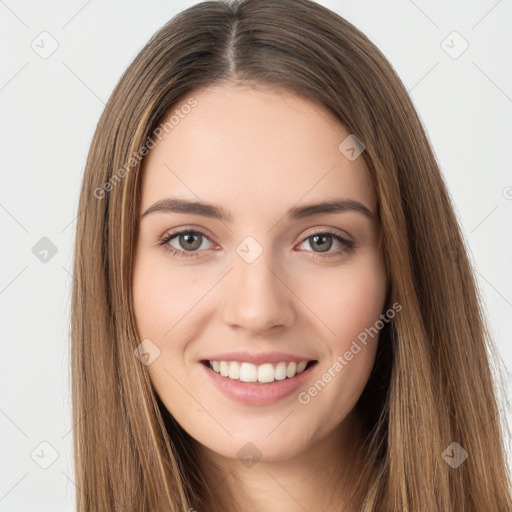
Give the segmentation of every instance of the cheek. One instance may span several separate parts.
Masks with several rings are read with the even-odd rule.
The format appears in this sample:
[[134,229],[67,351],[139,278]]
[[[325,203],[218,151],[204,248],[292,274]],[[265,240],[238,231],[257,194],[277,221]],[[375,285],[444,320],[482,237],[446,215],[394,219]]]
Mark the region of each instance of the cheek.
[[[196,404],[182,389],[179,384],[186,380],[186,369],[182,363],[182,355],[186,341],[185,329],[189,318],[187,314],[198,300],[184,272],[163,262],[160,258],[153,257],[149,254],[142,254],[137,256],[134,266],[133,283],[133,300],[137,329],[141,339],[149,339],[159,349],[159,355],[146,368],[154,388],[169,410],[171,405],[175,408],[177,403],[186,410],[191,411]],[[168,397],[181,397],[170,404],[168,402]]]
[[325,307],[322,311],[322,320],[329,326],[330,332],[324,338],[328,355],[319,369],[317,379],[312,382],[310,387],[302,390],[298,397],[299,402],[311,416],[324,416],[323,431],[328,432],[342,421],[355,406],[368,381],[374,363],[378,346],[380,330],[375,327],[384,311],[385,299],[385,280],[353,278],[354,280],[345,278],[338,288],[338,292],[334,294],[317,295],[316,300],[324,303]]
[[324,338],[330,353],[319,374],[319,380],[301,396],[299,401],[303,404],[315,403],[314,407],[324,407],[337,413],[332,415],[327,422],[327,426],[334,426],[354,407],[367,382],[373,366],[378,345],[380,329],[375,326],[382,326],[381,315],[384,311],[386,294],[386,277],[384,265],[378,255],[374,253],[362,259],[348,271],[339,272],[331,277],[324,287],[317,287],[315,295],[311,294],[309,298],[314,303],[323,305],[323,309],[319,310],[322,319],[329,327],[330,333]]
[[300,278],[297,282],[300,286],[297,293],[319,319],[325,328],[325,338],[328,342],[332,350],[345,351],[352,341],[367,328],[374,325],[384,311],[386,292],[386,279],[385,268],[379,255],[372,252],[356,260],[351,264],[333,269],[329,272],[317,272],[306,278]]
[[207,292],[211,286],[212,278],[207,276],[198,275],[179,267],[165,262],[165,258],[144,255],[137,259],[134,267],[133,288],[133,297],[136,320],[140,336],[149,337],[153,336],[161,339],[172,336],[172,329],[188,314]]

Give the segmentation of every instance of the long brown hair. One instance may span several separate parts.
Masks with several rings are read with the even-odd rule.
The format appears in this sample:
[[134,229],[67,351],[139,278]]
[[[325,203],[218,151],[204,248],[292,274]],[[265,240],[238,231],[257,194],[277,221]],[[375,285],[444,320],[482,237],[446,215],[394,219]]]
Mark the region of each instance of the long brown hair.
[[[464,243],[440,170],[412,102],[395,71],[375,45],[349,22],[326,8],[307,0],[206,1],[180,12],[149,40],[123,75],[108,101],[93,138],[83,179],[76,232],[72,310],[72,374],[77,511],[204,511],[205,497],[211,494],[197,465],[190,437],[173,419],[154,392],[144,365],[133,353],[141,342],[136,327],[131,293],[133,257],[137,236],[142,164],[162,120],[178,102],[191,97],[194,90],[227,80],[279,87],[319,103],[335,115],[343,126],[364,143],[363,157],[376,190],[383,247],[389,279],[389,304],[399,303],[403,309],[380,333],[377,357],[370,379],[356,406],[364,425],[366,457],[364,470],[354,484],[364,512],[390,511],[411,512],[503,512],[512,508],[497,396],[490,357],[497,352],[485,326],[483,310]],[[454,453],[469,455],[457,468],[448,463]]]

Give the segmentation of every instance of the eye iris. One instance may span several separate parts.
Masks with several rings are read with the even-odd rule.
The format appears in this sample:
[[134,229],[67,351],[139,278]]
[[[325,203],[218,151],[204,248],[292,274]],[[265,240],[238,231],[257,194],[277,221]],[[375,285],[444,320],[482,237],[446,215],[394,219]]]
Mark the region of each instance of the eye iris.
[[180,246],[187,250],[193,250],[198,249],[201,245],[202,238],[201,240],[202,235],[198,234],[190,233],[186,233],[179,236],[179,240]]
[[[315,235],[310,238],[315,242],[312,245],[313,248],[315,243],[320,245],[320,251],[318,252],[325,252],[329,250],[331,248],[332,244],[332,237],[323,235]],[[326,244],[325,240],[327,239],[329,240]]]

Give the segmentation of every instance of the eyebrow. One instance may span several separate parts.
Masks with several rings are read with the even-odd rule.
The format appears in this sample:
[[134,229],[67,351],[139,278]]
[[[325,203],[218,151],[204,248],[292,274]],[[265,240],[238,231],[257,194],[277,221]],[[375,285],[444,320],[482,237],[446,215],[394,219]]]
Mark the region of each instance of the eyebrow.
[[[234,222],[234,217],[232,213],[226,211],[222,207],[202,202],[185,200],[176,198],[165,198],[158,201],[148,208],[141,216],[141,218],[155,212],[183,213],[188,214],[194,214],[217,219],[230,223]],[[292,208],[287,211],[286,216],[289,221],[298,220],[314,215],[330,213],[339,213],[353,211],[361,214],[372,220],[375,219],[374,213],[361,203],[355,200],[347,199],[334,199],[323,202],[309,204]]]

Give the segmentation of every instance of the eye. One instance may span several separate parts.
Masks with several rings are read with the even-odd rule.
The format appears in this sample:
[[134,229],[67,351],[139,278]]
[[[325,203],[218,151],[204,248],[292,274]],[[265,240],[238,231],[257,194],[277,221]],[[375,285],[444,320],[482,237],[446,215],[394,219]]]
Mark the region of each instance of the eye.
[[[158,244],[175,257],[196,258],[200,257],[200,252],[211,247],[204,247],[203,242],[208,241],[213,245],[210,239],[201,231],[189,229],[180,230],[165,234]],[[305,238],[298,247],[306,243],[315,250],[309,252],[315,252],[314,258],[323,258],[342,255],[344,252],[353,250],[356,246],[355,242],[329,230],[324,230],[312,234]],[[339,246],[337,250],[331,251],[330,250],[336,242]],[[175,240],[178,247],[170,243]]]
[[[299,246],[299,247],[306,243],[308,243],[311,248],[320,250],[307,251],[315,253],[314,258],[319,258],[338,256],[344,253],[344,252],[353,250],[356,246],[355,242],[344,237],[334,232],[327,230],[323,230],[309,235]],[[340,247],[336,250],[329,252],[333,245],[333,240],[338,243]]]
[[[199,231],[188,229],[180,231],[169,233],[162,238],[159,243],[166,251],[177,257],[199,257],[198,249],[208,249],[202,245],[204,241],[209,239],[206,235]],[[175,239],[179,247],[173,246],[170,242]]]

